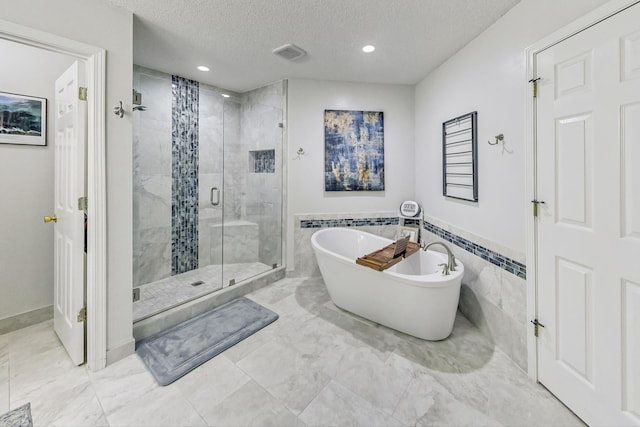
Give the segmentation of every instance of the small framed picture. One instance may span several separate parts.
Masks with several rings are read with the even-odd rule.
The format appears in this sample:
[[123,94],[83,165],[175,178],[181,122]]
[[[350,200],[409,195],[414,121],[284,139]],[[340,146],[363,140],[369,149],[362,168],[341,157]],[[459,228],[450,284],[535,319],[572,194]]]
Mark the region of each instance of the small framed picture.
[[46,121],[47,107],[46,98],[41,98],[9,93],[5,92],[0,92],[0,143],[23,145],[31,145],[46,146]]
[[407,237],[408,236],[409,237],[409,241],[416,243],[417,243],[418,237],[418,233],[419,229],[416,227],[408,227],[400,226],[396,234],[396,240]]

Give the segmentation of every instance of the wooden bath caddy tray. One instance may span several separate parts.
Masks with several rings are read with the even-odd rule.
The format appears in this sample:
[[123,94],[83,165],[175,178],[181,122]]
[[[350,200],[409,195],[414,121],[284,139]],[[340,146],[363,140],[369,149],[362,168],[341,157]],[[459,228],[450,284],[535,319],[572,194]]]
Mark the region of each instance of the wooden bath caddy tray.
[[417,252],[420,248],[419,244],[409,241],[408,236],[407,238],[401,239],[383,248],[358,258],[355,263],[372,268],[378,271],[382,271],[396,264],[405,258]]

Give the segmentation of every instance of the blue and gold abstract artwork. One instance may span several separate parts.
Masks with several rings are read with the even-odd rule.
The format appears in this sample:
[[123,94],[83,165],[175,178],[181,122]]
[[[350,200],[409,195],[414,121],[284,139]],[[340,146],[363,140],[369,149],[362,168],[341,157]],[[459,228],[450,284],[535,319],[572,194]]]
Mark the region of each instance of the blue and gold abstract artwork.
[[325,140],[325,191],[384,191],[384,127],[383,112],[336,110],[325,110],[324,120]]

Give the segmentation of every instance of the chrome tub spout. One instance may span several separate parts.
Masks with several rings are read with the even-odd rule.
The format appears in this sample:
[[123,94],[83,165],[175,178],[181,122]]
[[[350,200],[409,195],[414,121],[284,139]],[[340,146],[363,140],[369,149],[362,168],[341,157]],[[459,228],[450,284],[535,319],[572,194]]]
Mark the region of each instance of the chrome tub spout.
[[425,244],[422,248],[425,252],[430,247],[434,245],[439,245],[443,247],[446,251],[448,256],[448,260],[447,264],[442,264],[443,268],[443,275],[449,275],[449,272],[455,271],[457,266],[456,262],[455,257],[451,250],[448,246],[441,242],[433,242],[429,244]]

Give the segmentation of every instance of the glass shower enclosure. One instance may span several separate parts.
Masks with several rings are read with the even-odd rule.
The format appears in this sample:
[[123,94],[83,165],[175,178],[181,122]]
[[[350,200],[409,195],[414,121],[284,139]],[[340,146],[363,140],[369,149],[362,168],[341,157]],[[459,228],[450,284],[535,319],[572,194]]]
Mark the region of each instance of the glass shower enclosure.
[[148,318],[163,311],[208,294],[238,284],[282,265],[283,123],[286,94],[286,82],[280,82],[242,94],[236,94],[191,80],[140,67],[134,67],[134,89],[142,94],[142,104],[147,107],[133,112],[134,154],[133,228],[134,232],[134,322]]

